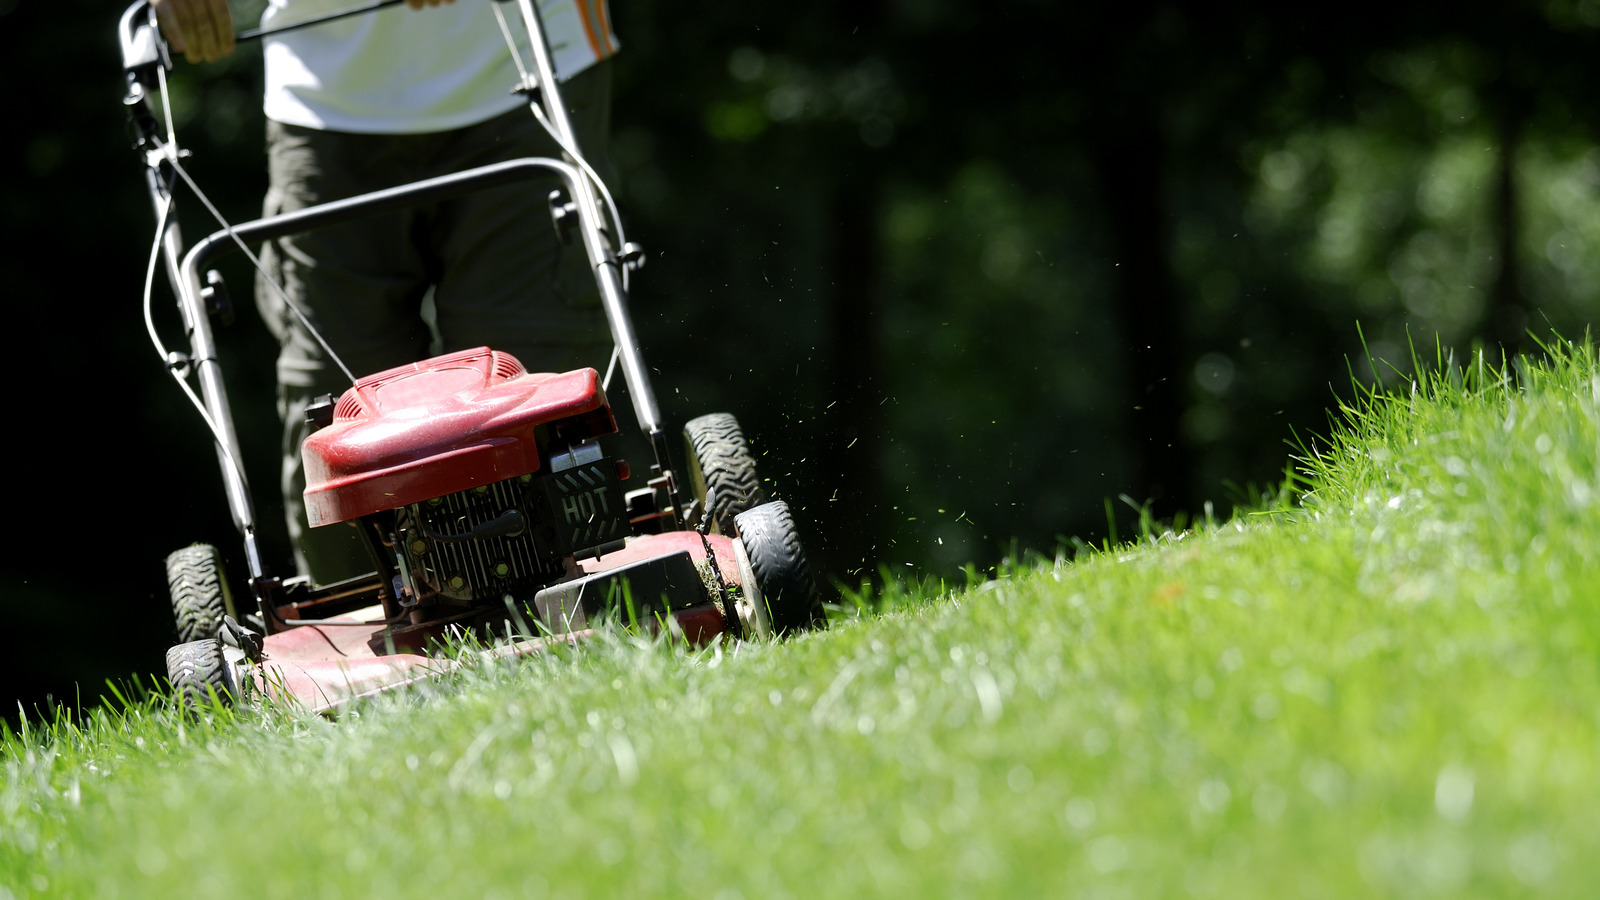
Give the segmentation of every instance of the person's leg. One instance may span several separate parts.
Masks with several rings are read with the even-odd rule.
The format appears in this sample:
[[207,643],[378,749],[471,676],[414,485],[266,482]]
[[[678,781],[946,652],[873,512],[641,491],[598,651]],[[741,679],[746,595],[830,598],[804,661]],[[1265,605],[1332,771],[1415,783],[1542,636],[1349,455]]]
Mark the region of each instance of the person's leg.
[[[439,326],[446,352],[485,345],[515,355],[531,371],[565,371],[589,365],[604,374],[614,346],[580,237],[560,244],[551,222],[545,197],[561,183],[555,179],[535,185],[521,184],[442,206],[434,228],[447,263],[439,290]],[[450,165],[475,165],[524,156],[561,157],[559,149],[525,108],[462,132],[450,149]],[[562,85],[562,95],[585,157],[615,191],[616,181],[608,153],[611,82],[611,64],[603,61]],[[621,434],[608,442],[608,451],[629,460],[642,475],[654,459],[645,436],[640,434],[620,374],[609,392]]]
[[[407,211],[333,226],[272,242],[261,254],[268,274],[282,291],[258,277],[256,303],[280,343],[278,405],[284,426],[281,488],[298,570],[321,585],[372,570],[366,552],[351,528],[335,525],[309,530],[305,520],[300,446],[306,436],[305,408],[316,395],[341,393],[351,384],[293,312],[292,300],[357,378],[425,356],[428,333],[418,311],[429,280],[428,265],[414,243],[420,216]],[[264,211],[268,216],[413,180],[418,159],[431,155],[427,136],[408,138],[323,132],[268,122],[269,188]]]
[[[553,178],[479,193],[441,204],[430,227],[444,267],[436,292],[439,330],[446,352],[485,345],[514,354],[530,371],[563,371],[586,365],[604,370],[610,351],[610,338],[583,246],[576,236],[571,244],[560,243],[551,222],[545,197],[561,183]],[[560,150],[526,109],[521,109],[456,133],[435,164],[445,171],[526,156],[560,157]],[[584,156],[603,174],[610,169],[607,153],[610,100],[610,64],[603,62],[579,74],[561,87]]]

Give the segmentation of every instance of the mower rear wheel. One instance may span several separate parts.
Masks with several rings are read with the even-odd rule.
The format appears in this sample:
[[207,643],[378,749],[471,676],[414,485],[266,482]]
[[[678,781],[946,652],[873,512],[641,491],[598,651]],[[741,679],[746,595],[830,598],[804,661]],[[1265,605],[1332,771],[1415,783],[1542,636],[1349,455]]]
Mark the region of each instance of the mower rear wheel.
[[714,533],[726,535],[735,534],[735,516],[765,503],[766,495],[757,476],[755,462],[738,422],[732,414],[713,413],[691,420],[685,427],[691,485],[705,515],[710,515]]
[[187,643],[217,637],[224,617],[230,615],[237,617],[232,598],[227,588],[219,552],[212,545],[196,544],[171,553],[165,561],[171,600],[179,643]]
[[213,638],[177,644],[168,650],[166,659],[169,680],[173,688],[174,695],[185,708],[193,710],[209,705],[213,697],[230,706],[237,697],[238,692],[224,655],[221,642]]
[[738,539],[748,560],[750,576],[742,588],[758,611],[764,610],[772,631],[779,637],[827,624],[822,598],[798,535],[798,531],[786,502],[774,501],[736,515]]

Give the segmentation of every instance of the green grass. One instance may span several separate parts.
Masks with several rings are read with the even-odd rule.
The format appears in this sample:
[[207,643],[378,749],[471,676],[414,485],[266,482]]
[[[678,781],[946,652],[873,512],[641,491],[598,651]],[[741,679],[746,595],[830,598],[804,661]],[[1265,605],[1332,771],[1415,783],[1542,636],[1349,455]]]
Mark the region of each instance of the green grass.
[[655,895],[710,897],[933,895],[1136,897],[1581,896],[1600,879],[1600,481],[1600,369],[1588,346],[1552,345],[1550,362],[1521,365],[1512,376],[1480,363],[1433,377],[1397,396],[1364,395],[1323,449],[1305,459],[1300,504],[1069,559],[1032,558],[960,591],[891,583],[827,632],[784,643],[691,651],[614,635],[583,652],[484,668],[330,721],[277,711],[185,724],[154,698],[0,738],[0,896],[477,897]]

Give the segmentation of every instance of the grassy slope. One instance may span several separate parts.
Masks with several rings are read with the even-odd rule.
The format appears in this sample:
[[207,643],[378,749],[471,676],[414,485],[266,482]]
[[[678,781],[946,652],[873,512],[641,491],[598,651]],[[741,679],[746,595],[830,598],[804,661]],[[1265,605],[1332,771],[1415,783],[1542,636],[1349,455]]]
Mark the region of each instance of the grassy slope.
[[692,654],[617,639],[579,655],[495,668],[331,722],[279,713],[184,730],[155,706],[6,741],[0,748],[0,884],[17,896],[574,896],[629,893],[746,897],[880,894],[1149,896],[1578,895],[1600,880],[1600,619],[1598,370],[1582,348],[1508,386],[1479,368],[1396,401],[1372,401],[1313,466],[1314,489],[1301,508],[1065,562],[1038,561],[966,592],[891,595],[885,611],[788,644]]

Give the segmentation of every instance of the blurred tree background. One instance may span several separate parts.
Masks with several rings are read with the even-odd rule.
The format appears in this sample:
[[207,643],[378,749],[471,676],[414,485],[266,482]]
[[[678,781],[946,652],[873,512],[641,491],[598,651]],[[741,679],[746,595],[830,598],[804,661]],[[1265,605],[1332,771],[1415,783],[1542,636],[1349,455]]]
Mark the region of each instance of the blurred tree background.
[[[1411,349],[1526,348],[1528,331],[1583,335],[1600,306],[1600,117],[1590,99],[1600,93],[1600,0],[1346,5],[1335,9],[1278,4],[1125,3],[1092,8],[1040,0],[865,0],[803,4],[616,0],[611,11],[625,49],[618,58],[613,154],[630,235],[651,253],[633,302],[669,420],[722,409],[738,413],[779,493],[799,508],[831,576],[849,585],[880,571],[936,573],[1107,534],[1107,498],[1125,533],[1143,504],[1164,520],[1229,509],[1280,479],[1295,441],[1327,430],[1328,409],[1355,379],[1404,383]],[[93,699],[105,678],[159,671],[170,633],[161,558],[196,539],[216,543],[242,568],[206,435],[144,340],[138,296],[153,219],[124,130],[112,0],[0,0],[0,57],[10,77],[11,137],[4,145],[0,282],[12,319],[10,524],[0,592],[6,619],[5,686],[18,701]],[[232,220],[254,218],[264,184],[258,47],[216,65],[176,67],[175,109],[194,173]],[[250,273],[236,264],[227,273],[240,311],[223,349],[265,523],[276,524],[270,341],[249,303]],[[192,202],[183,222],[191,240],[214,229]]]

